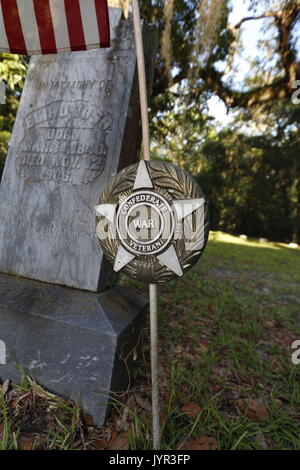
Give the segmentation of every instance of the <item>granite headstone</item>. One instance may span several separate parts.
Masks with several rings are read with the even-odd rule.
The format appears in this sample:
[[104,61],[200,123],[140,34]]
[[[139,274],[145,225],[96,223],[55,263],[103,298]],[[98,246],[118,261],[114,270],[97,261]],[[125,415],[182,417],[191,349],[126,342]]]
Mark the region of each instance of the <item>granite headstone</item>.
[[[136,59],[132,21],[121,20],[121,9],[110,8],[111,46],[108,50],[92,50],[54,56],[39,56],[31,59],[0,188],[0,303],[0,380],[10,379],[17,383],[19,377],[16,364],[48,390],[63,396],[79,400],[84,410],[93,415],[96,425],[103,425],[107,413],[110,391],[117,391],[125,385],[138,341],[147,303],[142,297],[123,288],[113,287],[101,293],[96,292],[111,285],[114,277],[112,270],[105,261],[95,236],[95,207],[101,193],[111,177],[121,168],[134,162],[138,156],[141,141]],[[156,32],[145,26],[144,31],[149,83],[153,70]]]
[[48,390],[57,394],[80,402],[83,410],[93,416],[95,424],[100,426],[104,423],[107,413],[111,391],[120,391],[127,385],[133,362],[139,348],[139,337],[147,304],[144,298],[122,287],[114,287],[102,293],[93,293],[16,277],[0,273],[0,377],[2,381],[9,379],[16,383],[20,380],[17,366]]
[[[121,9],[110,7],[111,39],[111,48],[42,56],[35,56],[31,58],[28,72],[14,128],[0,189],[0,271],[30,278],[92,291],[102,290],[110,286],[114,277],[113,271],[105,262],[95,236],[95,214],[94,207],[98,202],[99,196],[111,177],[121,168],[137,160],[140,146],[140,125],[134,36],[132,22],[121,19]],[[152,60],[154,54],[147,54],[148,62]]]

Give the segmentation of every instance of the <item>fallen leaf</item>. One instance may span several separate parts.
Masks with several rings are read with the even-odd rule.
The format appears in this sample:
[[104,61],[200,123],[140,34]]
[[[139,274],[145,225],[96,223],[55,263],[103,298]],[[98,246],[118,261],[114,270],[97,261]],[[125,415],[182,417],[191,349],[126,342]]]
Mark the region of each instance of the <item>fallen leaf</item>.
[[23,433],[19,435],[17,441],[19,450],[31,450],[33,449],[34,437],[35,437],[34,434],[27,433]]
[[113,428],[111,430],[111,440],[115,440],[118,436],[118,432]]
[[248,399],[242,399],[237,402],[239,408],[243,411],[245,411],[248,418],[255,422],[259,422],[268,420],[270,416],[268,412],[264,406],[256,400],[251,398],[246,398]]
[[128,433],[126,432],[121,432],[116,439],[110,441],[108,447],[109,450],[126,450],[126,449],[128,446]]
[[180,353],[184,352],[184,348],[183,345],[179,344],[178,344],[174,346],[173,349],[174,354],[182,354]]
[[201,411],[201,409],[199,405],[195,402],[193,401],[191,401],[186,403],[182,406],[181,411],[183,413],[188,417],[194,419],[196,419]]
[[193,349],[188,349],[187,353],[195,358],[197,358],[199,354],[199,352]]
[[95,447],[97,450],[106,449],[108,447],[108,443],[106,439],[102,438],[98,439],[96,439],[94,443]]
[[276,321],[272,320],[267,320],[264,322],[264,326],[268,328],[272,328],[276,327]]
[[215,439],[211,437],[205,436],[203,436],[192,440],[186,441],[183,445],[179,447],[179,450],[216,450],[217,448],[217,443]]
[[230,369],[222,366],[219,366],[217,365],[212,367],[212,372],[217,375],[221,377],[225,378],[230,375]]
[[275,368],[279,370],[282,370],[283,368],[283,366],[280,360],[278,359],[280,358],[272,357],[270,359],[271,364],[275,367],[273,368]]
[[198,344],[198,345],[197,349],[201,352],[206,352],[208,349],[209,345],[207,340],[205,339],[201,339]]
[[89,427],[94,427],[94,420],[92,415],[86,413],[86,414],[83,415],[83,420],[85,425]]

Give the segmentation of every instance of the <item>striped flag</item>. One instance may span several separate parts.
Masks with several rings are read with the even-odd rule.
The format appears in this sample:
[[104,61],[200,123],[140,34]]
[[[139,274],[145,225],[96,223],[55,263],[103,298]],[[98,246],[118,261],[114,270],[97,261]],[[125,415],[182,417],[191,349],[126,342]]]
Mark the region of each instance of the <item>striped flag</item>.
[[107,0],[0,0],[0,52],[5,52],[29,55],[36,54],[47,54],[83,50],[110,46],[110,38],[109,21]]

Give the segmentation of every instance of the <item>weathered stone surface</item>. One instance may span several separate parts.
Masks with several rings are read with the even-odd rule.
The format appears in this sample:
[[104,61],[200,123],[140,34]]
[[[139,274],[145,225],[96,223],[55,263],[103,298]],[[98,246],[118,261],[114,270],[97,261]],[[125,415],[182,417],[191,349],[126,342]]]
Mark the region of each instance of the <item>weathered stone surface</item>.
[[26,373],[47,389],[57,394],[76,400],[80,399],[83,409],[93,416],[97,425],[102,425],[106,416],[110,390],[117,391],[122,389],[128,380],[128,374],[133,358],[134,348],[137,344],[147,304],[144,298],[124,288],[116,287],[102,293],[93,293],[24,279],[20,279],[0,273],[0,380],[10,379],[16,382],[19,378],[16,363],[20,365]]
[[14,129],[0,190],[0,271],[49,282],[95,291],[101,290],[111,285],[114,275],[111,268],[104,264],[103,257],[95,236],[95,216],[94,207],[98,202],[101,193],[111,177],[121,168],[136,160],[140,145],[140,133],[134,37],[132,23],[120,20],[121,9],[110,8],[112,45],[109,49],[93,50],[64,54],[32,57]]

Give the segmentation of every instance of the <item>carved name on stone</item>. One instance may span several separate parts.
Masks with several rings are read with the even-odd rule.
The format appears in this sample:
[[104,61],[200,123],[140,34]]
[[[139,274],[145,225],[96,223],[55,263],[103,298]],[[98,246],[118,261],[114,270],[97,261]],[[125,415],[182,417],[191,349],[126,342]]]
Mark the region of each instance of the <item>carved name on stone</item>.
[[28,114],[23,121],[23,128],[24,136],[17,148],[16,169],[19,177],[32,181],[55,181],[56,183],[81,185],[91,183],[100,176],[105,166],[108,152],[107,137],[112,128],[113,118],[111,113],[88,102],[76,100],[68,100],[66,101],[55,101]]

